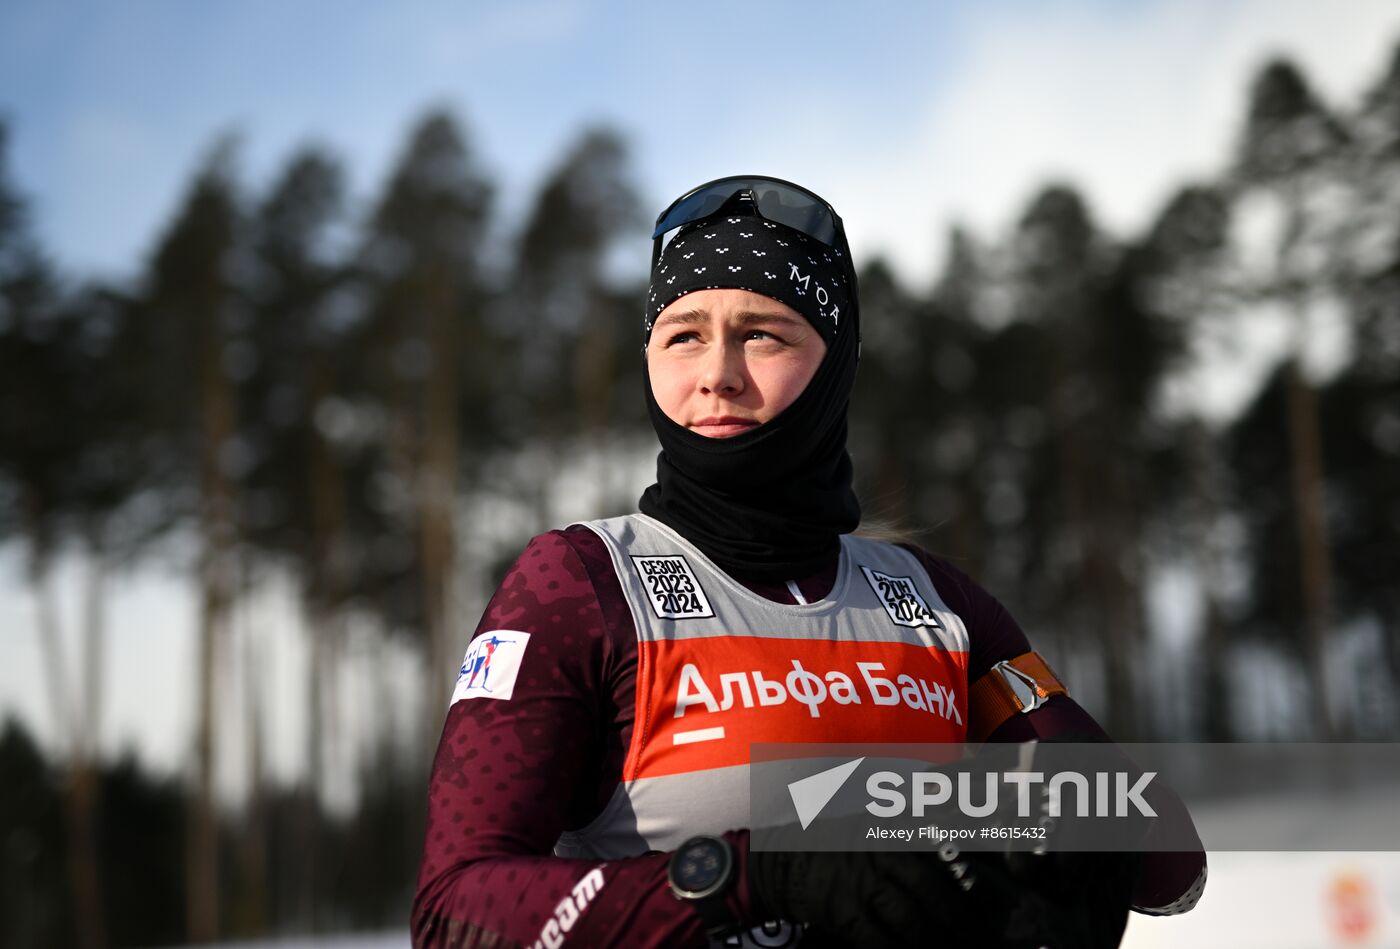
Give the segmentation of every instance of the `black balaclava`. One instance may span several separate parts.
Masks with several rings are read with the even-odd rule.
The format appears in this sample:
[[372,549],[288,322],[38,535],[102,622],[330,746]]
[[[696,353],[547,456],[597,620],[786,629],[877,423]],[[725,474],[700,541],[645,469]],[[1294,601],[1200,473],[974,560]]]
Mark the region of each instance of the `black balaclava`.
[[643,381],[650,418],[661,444],[656,481],[640,498],[640,511],[668,524],[727,572],[755,579],[780,580],[808,576],[829,564],[839,550],[839,535],[856,529],[861,512],[852,488],[852,465],[846,449],[847,409],[859,354],[858,317],[841,252],[789,228],[757,217],[741,202],[722,213],[682,228],[662,253],[653,270],[645,318],[647,337],[658,314],[675,299],[699,289],[734,288],[760,292],[792,307],[812,324],[827,342],[827,353],[813,378],[798,398],[771,421],[734,437],[709,439],[667,418],[655,400],[644,360]]

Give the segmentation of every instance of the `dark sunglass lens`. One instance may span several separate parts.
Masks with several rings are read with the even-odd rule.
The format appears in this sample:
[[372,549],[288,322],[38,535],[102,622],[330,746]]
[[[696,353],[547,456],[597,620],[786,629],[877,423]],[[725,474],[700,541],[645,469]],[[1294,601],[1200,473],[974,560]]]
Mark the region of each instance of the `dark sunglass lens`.
[[835,245],[835,226],[830,213],[825,206],[810,196],[796,190],[778,185],[768,184],[755,189],[759,213],[765,218],[785,225],[831,246]]
[[680,200],[657,224],[652,237],[658,237],[670,230],[714,214],[739,188],[732,185],[724,188],[703,189]]

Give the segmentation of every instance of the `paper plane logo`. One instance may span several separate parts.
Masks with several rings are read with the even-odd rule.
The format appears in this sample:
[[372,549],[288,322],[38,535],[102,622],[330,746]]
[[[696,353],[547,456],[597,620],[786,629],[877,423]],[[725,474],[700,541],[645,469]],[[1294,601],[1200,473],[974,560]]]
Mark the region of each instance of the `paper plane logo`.
[[805,831],[836,794],[865,758],[861,757],[849,762],[790,783],[788,788],[802,828]]

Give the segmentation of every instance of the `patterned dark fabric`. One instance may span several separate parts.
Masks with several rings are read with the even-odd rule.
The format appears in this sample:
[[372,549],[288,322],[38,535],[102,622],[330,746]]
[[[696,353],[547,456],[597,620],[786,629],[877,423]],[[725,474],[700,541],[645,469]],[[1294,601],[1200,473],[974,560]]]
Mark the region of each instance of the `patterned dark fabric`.
[[842,253],[787,227],[751,215],[735,214],[706,219],[681,229],[664,250],[652,275],[647,299],[645,331],[648,338],[656,318],[665,307],[687,293],[702,289],[731,288],[750,290],[783,302],[804,316],[831,346],[837,334],[851,323],[850,289]]

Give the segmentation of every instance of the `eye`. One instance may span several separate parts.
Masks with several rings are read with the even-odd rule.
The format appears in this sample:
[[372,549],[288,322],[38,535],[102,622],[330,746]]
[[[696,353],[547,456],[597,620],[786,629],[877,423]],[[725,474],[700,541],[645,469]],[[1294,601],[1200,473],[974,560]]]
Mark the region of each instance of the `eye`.
[[668,347],[693,341],[697,338],[697,334],[692,331],[681,331],[668,336],[665,342],[665,346]]
[[770,331],[758,329],[751,329],[746,332],[744,337],[746,341],[752,340],[764,342],[772,342],[779,343],[783,342],[782,338]]

